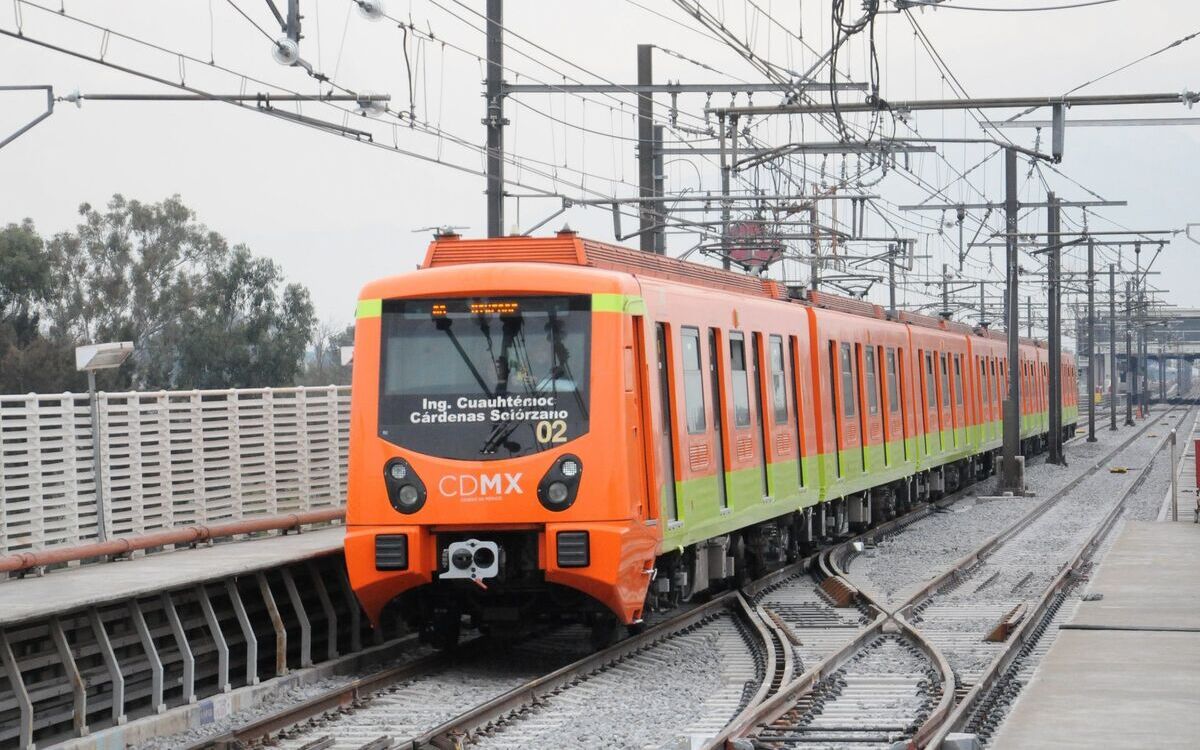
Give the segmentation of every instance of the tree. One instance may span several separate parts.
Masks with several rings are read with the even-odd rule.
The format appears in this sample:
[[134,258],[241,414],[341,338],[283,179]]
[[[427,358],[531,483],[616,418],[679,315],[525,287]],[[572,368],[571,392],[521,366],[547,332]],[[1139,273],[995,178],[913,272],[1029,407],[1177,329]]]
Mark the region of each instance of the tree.
[[304,385],[318,386],[325,385],[348,385],[351,381],[352,367],[341,365],[341,348],[353,346],[355,329],[353,325],[340,328],[328,321],[319,325],[314,336],[313,349],[303,374],[299,382]]
[[[221,235],[206,228],[177,196],[150,205],[115,195],[102,212],[85,203],[78,209],[82,220],[73,232],[60,233],[43,245],[31,222],[7,227],[0,238],[0,392],[24,390],[58,379],[76,387],[83,381],[73,370],[72,347],[83,342],[133,340],[136,351],[130,363],[99,378],[103,389],[212,388],[292,385],[303,367],[305,351],[314,327],[314,311],[306,288],[285,282],[279,266],[269,259],[254,257],[244,245],[231,246]],[[36,378],[40,367],[49,367],[52,377]],[[66,373],[55,370],[66,362]]]

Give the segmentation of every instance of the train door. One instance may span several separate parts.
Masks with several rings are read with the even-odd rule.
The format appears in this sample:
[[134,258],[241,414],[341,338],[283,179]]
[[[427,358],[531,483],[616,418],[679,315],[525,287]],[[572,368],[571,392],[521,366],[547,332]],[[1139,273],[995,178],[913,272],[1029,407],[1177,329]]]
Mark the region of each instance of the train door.
[[784,487],[772,486],[772,492],[777,497],[791,497],[800,487],[799,473],[794,481],[790,481],[791,458],[799,455],[798,431],[793,422],[794,409],[789,408],[789,392],[795,393],[793,373],[790,360],[785,354],[782,335],[770,335],[768,339],[767,368],[768,377],[767,386],[770,392],[769,403],[771,431],[766,453],[778,462],[774,479],[776,485],[783,483]]
[[752,333],[752,354],[751,371],[754,387],[754,416],[758,423],[757,437],[757,457],[759,466],[762,497],[772,496],[768,471],[768,453],[769,437],[768,418],[762,379],[763,369],[762,358],[763,354],[762,337],[761,333]]
[[964,436],[967,434],[968,418],[966,406],[967,401],[965,393],[964,376],[962,365],[963,354],[953,354],[952,358],[953,366],[953,387],[954,399],[953,412],[954,416],[953,433],[953,443],[957,447],[960,441],[959,435],[961,431]]
[[880,387],[878,348],[874,345],[858,345],[861,356],[859,363],[862,374],[861,379],[865,393],[861,401],[864,407],[861,411],[864,428],[862,433],[864,471],[869,471],[876,468],[869,452],[871,446],[884,444],[882,402]]
[[940,357],[940,375],[939,386],[940,390],[939,411],[940,416],[939,425],[940,429],[941,449],[944,453],[948,447],[946,437],[946,430],[953,432],[953,423],[950,404],[949,371],[946,352],[941,352]]
[[788,365],[789,373],[788,388],[793,407],[792,414],[795,426],[794,437],[795,435],[798,485],[803,489],[806,485],[806,478],[804,462],[807,447],[805,438],[802,405],[803,400],[802,396],[803,380],[801,370],[797,337],[791,336],[789,340],[789,348]]
[[934,434],[940,430],[938,422],[937,401],[933,359],[933,352],[923,351],[924,366],[922,370],[923,396],[923,410],[922,408],[926,455],[931,455],[939,450],[940,440],[940,434],[935,438]]
[[708,430],[706,395],[703,379],[704,372],[700,332],[697,327],[684,326],[680,330],[680,354],[682,374],[683,409],[686,431],[680,451],[681,461],[686,460],[685,487],[689,488],[684,498],[685,507],[694,508],[698,505],[706,505],[707,492],[694,493],[691,488],[699,486],[687,480],[699,479],[710,469],[712,452],[711,436]]
[[992,411],[991,390],[987,372],[987,357],[978,357],[979,369],[979,395],[980,411],[979,415],[981,443],[985,442],[991,438]]
[[841,412],[839,418],[845,455],[858,457],[857,465],[845,467],[860,472],[863,468],[861,458],[862,436],[858,421],[858,373],[852,348],[850,343],[839,343],[839,389]]
[[840,479],[844,474],[844,469],[842,455],[842,430],[838,397],[839,367],[838,349],[835,341],[830,340],[828,346],[828,360],[829,394],[826,402],[829,406],[829,421],[833,428],[834,436],[834,449],[836,468],[836,476]]
[[729,462],[730,471],[729,492],[732,504],[753,499],[755,493],[761,489],[761,480],[751,475],[750,471],[755,468],[757,429],[753,415],[755,410],[751,400],[750,372],[751,368],[750,357],[743,332],[731,331],[729,335],[729,383],[732,399],[733,412],[729,438],[730,449]]
[[661,497],[662,508],[661,512],[670,524],[678,519],[678,511],[676,493],[674,431],[674,415],[671,406],[670,371],[670,362],[666,324],[658,323],[656,327],[656,363],[658,374],[662,420],[658,451],[658,464],[661,470],[663,489]]
[[885,361],[884,366],[887,400],[887,406],[885,444],[885,464],[891,466],[895,459],[896,450],[893,445],[898,438],[901,443],[900,452],[904,460],[908,460],[904,426],[905,422],[901,398],[902,386],[900,379],[897,352],[896,348],[888,347],[885,351]]
[[728,497],[726,483],[726,471],[727,473],[725,430],[726,416],[722,398],[721,375],[722,371],[719,344],[718,330],[710,327],[708,335],[710,383],[715,439],[715,454],[717,494],[720,510],[728,509]]

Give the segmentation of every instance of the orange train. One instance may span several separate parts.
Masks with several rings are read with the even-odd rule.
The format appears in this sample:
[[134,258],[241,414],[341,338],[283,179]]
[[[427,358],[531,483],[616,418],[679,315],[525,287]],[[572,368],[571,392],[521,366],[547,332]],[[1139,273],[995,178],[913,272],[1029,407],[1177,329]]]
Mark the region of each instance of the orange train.
[[[904,312],[891,321],[877,305],[813,292],[794,294],[777,282],[594,242],[565,231],[554,237],[469,240],[444,235],[431,244],[421,270],[367,284],[358,300],[353,383],[346,558],[353,587],[373,622],[399,615],[435,639],[454,640],[465,615],[473,626],[503,628],[547,616],[580,618],[602,631],[639,623],[648,609],[665,608],[777,565],[826,540],[850,533],[993,472],[1000,447],[1008,362],[1004,335]],[[1049,367],[1061,368],[1063,434],[1073,433],[1077,414],[1075,362],[1069,354],[1052,366],[1042,345],[1024,340],[1020,347],[1021,437],[1025,453],[1038,451],[1047,439]]]

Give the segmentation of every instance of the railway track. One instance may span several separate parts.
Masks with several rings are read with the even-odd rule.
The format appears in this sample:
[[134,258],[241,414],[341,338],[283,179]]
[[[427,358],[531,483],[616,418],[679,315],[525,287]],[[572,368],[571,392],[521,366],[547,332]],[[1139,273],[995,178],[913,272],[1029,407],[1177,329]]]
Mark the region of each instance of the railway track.
[[[849,559],[861,551],[862,546],[847,542],[822,552],[814,577],[833,608],[853,607],[870,620],[858,630],[846,633],[846,620],[831,624],[828,613],[807,618],[824,635],[806,634],[814,644],[825,638],[827,656],[816,662],[809,661],[800,675],[706,747],[771,748],[798,747],[938,747],[950,731],[979,731],[985,741],[1018,688],[1020,676],[1040,654],[1039,638],[1052,624],[1081,570],[1119,518],[1127,500],[1139,489],[1165,442],[1165,434],[1148,447],[1137,444],[1179,408],[1151,420],[1081,474],[896,605],[883,603],[853,585],[845,573]],[[1145,463],[1111,503],[1102,504],[1099,514],[1080,514],[1080,504],[1063,501],[1087,493],[1086,483],[1098,476],[1112,457],[1127,451],[1138,454]],[[1072,526],[1049,543],[1037,533],[1054,526]],[[895,529],[880,529],[875,536],[897,533]],[[1077,522],[1065,524],[1073,511]],[[1064,561],[1064,550],[1076,551]],[[828,643],[843,642],[830,651]]]
[[[960,714],[963,705],[979,706],[1004,673],[995,664],[1007,643],[989,644],[986,663],[971,670],[951,662],[952,645],[925,631],[941,596],[998,586],[990,575],[974,580],[982,561],[1044,514],[1113,456],[1140,438],[1161,416],[1108,453],[1091,468],[898,605],[879,601],[853,585],[845,573],[849,560],[864,548],[958,502],[959,494],[932,503],[677,616],[598,653],[583,655],[568,648],[588,641],[583,631],[541,637],[502,656],[482,640],[465,643],[457,658],[434,654],[360,680],[222,735],[193,743],[190,748],[242,748],[268,743],[291,750],[549,746],[573,736],[581,746],[604,726],[627,730],[631,742],[659,730],[663,744],[682,738],[714,748],[733,741],[773,747],[889,747],[898,741],[924,747],[945,726],[987,722],[986,713]],[[680,700],[679,686],[690,681],[708,686]],[[999,620],[1004,606],[978,613],[983,620]],[[647,697],[647,686],[664,685],[663,695]],[[626,700],[619,693],[633,685],[642,691]],[[587,728],[576,726],[585,714],[595,718]],[[1018,591],[1036,593],[1032,579]],[[665,715],[674,715],[670,727],[662,726]],[[685,704],[696,709],[689,714],[678,711]]]

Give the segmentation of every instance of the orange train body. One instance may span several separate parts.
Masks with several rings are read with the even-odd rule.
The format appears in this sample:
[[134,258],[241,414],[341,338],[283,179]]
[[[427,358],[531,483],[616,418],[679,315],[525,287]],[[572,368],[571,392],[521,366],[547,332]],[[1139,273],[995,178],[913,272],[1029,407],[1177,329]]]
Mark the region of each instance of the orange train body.
[[[1000,444],[1007,367],[1004,337],[916,315],[889,321],[878,306],[817,293],[796,301],[777,283],[559,234],[556,238],[437,239],[421,270],[369,283],[360,294],[353,380],[346,559],[353,588],[374,622],[394,603],[398,614],[423,627],[469,615],[475,624],[524,620],[549,614],[637,623],[648,607],[667,606],[796,554],[798,549],[871,523],[992,471]],[[1022,442],[1028,452],[1046,440],[1048,363],[1046,349],[1028,340],[1020,345]],[[1062,360],[1064,433],[1073,430],[1077,410],[1074,360],[1069,354]]]

